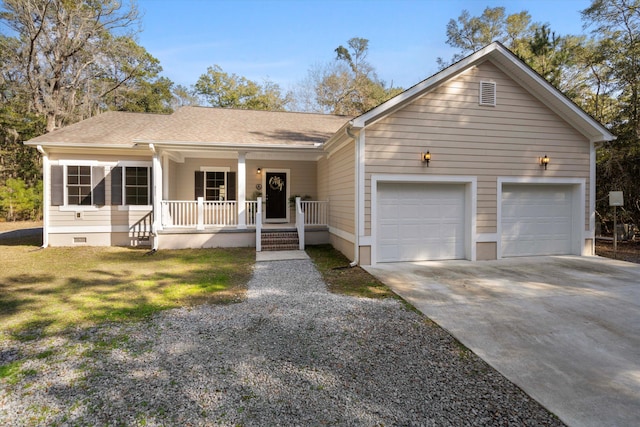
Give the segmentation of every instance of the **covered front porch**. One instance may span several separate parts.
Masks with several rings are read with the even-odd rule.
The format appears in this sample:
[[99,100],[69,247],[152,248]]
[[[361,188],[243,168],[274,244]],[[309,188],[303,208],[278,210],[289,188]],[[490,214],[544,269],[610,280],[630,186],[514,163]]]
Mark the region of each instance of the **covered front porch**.
[[302,249],[308,244],[328,243],[329,201],[322,198],[318,188],[317,161],[323,154],[320,147],[307,145],[295,147],[286,146],[252,147],[242,146],[243,150],[226,146],[205,149],[185,144],[156,144],[148,144],[153,154],[151,186],[154,215],[151,228],[154,249],[210,247],[255,246],[257,251],[273,249],[271,245],[265,245],[265,239],[272,243],[276,232],[290,237],[286,249],[291,249],[294,234],[297,248]]

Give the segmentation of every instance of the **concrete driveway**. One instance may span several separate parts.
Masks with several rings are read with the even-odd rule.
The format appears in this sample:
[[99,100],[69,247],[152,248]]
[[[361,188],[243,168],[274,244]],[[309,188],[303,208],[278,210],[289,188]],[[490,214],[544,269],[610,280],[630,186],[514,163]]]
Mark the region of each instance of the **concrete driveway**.
[[484,262],[454,261],[380,264],[367,270],[437,323],[570,426],[640,426],[640,265],[596,257],[563,256],[518,258]]

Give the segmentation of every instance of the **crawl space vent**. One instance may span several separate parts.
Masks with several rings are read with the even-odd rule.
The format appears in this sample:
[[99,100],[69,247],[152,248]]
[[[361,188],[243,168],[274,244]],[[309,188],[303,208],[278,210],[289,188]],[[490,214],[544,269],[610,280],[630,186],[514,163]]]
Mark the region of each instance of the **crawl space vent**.
[[492,82],[480,81],[480,91],[479,104],[486,106],[496,106],[496,83]]
[[74,237],[73,239],[73,243],[76,244],[82,244],[86,243],[87,240],[86,237]]

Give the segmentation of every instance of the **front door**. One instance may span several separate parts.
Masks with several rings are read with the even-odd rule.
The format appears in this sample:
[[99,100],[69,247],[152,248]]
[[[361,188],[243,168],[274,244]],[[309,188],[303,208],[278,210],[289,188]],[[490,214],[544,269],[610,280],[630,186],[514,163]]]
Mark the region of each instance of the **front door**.
[[287,172],[266,172],[266,187],[265,191],[266,195],[266,205],[265,210],[266,220],[271,220],[273,221],[282,220],[283,222],[287,220],[287,184]]

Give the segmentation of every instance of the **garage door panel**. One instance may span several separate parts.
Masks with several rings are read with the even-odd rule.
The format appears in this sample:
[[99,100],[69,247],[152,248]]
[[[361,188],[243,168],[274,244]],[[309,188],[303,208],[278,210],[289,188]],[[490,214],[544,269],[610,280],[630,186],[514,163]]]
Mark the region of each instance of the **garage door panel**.
[[401,183],[380,183],[378,189],[377,197],[378,219],[378,262],[454,259],[464,258],[465,254],[464,246],[465,236],[465,185]]
[[573,222],[572,206],[573,202],[572,198],[573,192],[571,186],[555,185],[505,185],[503,189],[502,204],[502,253],[503,257],[518,256],[551,255],[571,254],[571,249]]

